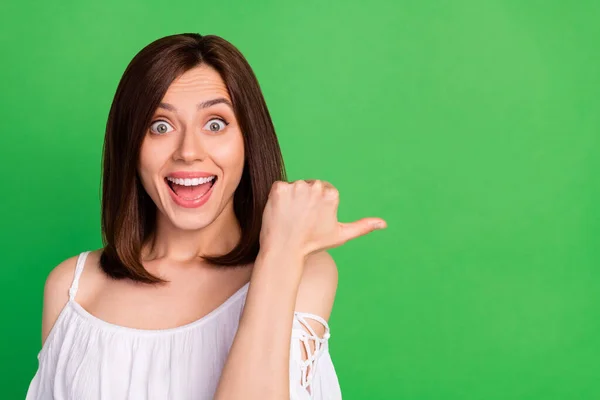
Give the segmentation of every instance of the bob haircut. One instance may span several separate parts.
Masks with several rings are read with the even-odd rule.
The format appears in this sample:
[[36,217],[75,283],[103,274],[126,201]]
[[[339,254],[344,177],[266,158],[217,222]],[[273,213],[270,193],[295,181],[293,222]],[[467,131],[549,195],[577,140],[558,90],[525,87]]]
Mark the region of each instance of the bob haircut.
[[204,63],[218,71],[228,90],[236,117],[243,136],[245,151],[245,162],[240,182],[233,196],[234,211],[241,228],[241,240],[228,254],[203,255],[203,259],[215,266],[232,267],[254,262],[258,253],[262,216],[272,184],[278,180],[287,180],[281,151],[270,115],[258,82],[247,60],[231,43],[216,35],[201,35],[194,32],[167,36],[156,40],[145,47],[130,61],[118,85],[108,116],[102,154],[102,172],[101,225],[103,247],[99,265],[107,275],[115,279],[129,278],[137,282],[157,283],[166,281],[149,273],[141,263],[142,245],[154,231],[157,208],[141,184],[137,169],[141,145],[155,111],[171,83],[183,73]]

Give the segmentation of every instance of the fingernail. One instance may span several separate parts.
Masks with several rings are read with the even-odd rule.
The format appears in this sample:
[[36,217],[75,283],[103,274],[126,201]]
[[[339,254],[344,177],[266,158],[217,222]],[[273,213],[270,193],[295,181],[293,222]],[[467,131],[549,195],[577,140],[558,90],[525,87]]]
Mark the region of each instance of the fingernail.
[[378,229],[383,229],[387,226],[386,225],[383,221],[378,221],[374,223],[375,228]]

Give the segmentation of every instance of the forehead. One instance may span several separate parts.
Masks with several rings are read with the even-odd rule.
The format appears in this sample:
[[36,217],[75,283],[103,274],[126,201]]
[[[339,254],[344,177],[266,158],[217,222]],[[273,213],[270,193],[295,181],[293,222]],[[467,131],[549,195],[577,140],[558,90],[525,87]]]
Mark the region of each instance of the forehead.
[[228,90],[219,73],[213,68],[207,65],[203,64],[187,71],[173,81],[167,90],[164,97],[165,101],[183,98],[206,99],[216,97],[224,97],[231,101]]

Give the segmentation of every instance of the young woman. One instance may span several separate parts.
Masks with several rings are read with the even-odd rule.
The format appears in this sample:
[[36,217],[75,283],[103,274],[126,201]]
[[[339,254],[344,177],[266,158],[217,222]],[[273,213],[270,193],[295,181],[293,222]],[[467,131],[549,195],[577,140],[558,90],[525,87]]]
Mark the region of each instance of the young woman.
[[287,182],[280,150],[270,116],[257,80],[246,60],[234,46],[216,35],[182,34],[161,38],[142,49],[127,67],[117,89],[108,117],[103,154],[102,209],[102,249],[85,251],[62,262],[51,271],[45,285],[39,367],[28,389],[27,400],[258,399],[340,399],[342,394],[328,350],[329,328],[327,322],[333,305],[337,284],[337,268],[327,250],[386,225],[380,218],[365,218],[352,223],[337,222],[338,191],[327,182],[316,180]]

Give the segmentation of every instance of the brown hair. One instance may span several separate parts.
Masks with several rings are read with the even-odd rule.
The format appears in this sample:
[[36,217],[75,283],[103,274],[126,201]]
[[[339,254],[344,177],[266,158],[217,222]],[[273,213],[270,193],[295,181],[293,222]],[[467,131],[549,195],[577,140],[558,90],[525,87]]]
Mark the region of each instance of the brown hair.
[[171,83],[184,72],[204,63],[218,71],[229,92],[235,114],[244,138],[245,162],[241,180],[234,194],[234,211],[241,227],[241,240],[228,254],[202,257],[209,263],[220,266],[235,266],[254,262],[259,250],[259,237],[263,213],[271,186],[276,180],[286,180],[284,163],[272,121],[258,82],[247,60],[233,45],[219,36],[185,33],[163,37],[144,47],[129,63],[119,83],[109,112],[103,149],[101,222],[103,249],[100,259],[100,265],[107,275],[116,279],[129,278],[135,281],[149,283],[166,282],[146,271],[141,262],[142,245],[155,228],[156,206],[143,187],[136,170],[141,145],[154,113]]

